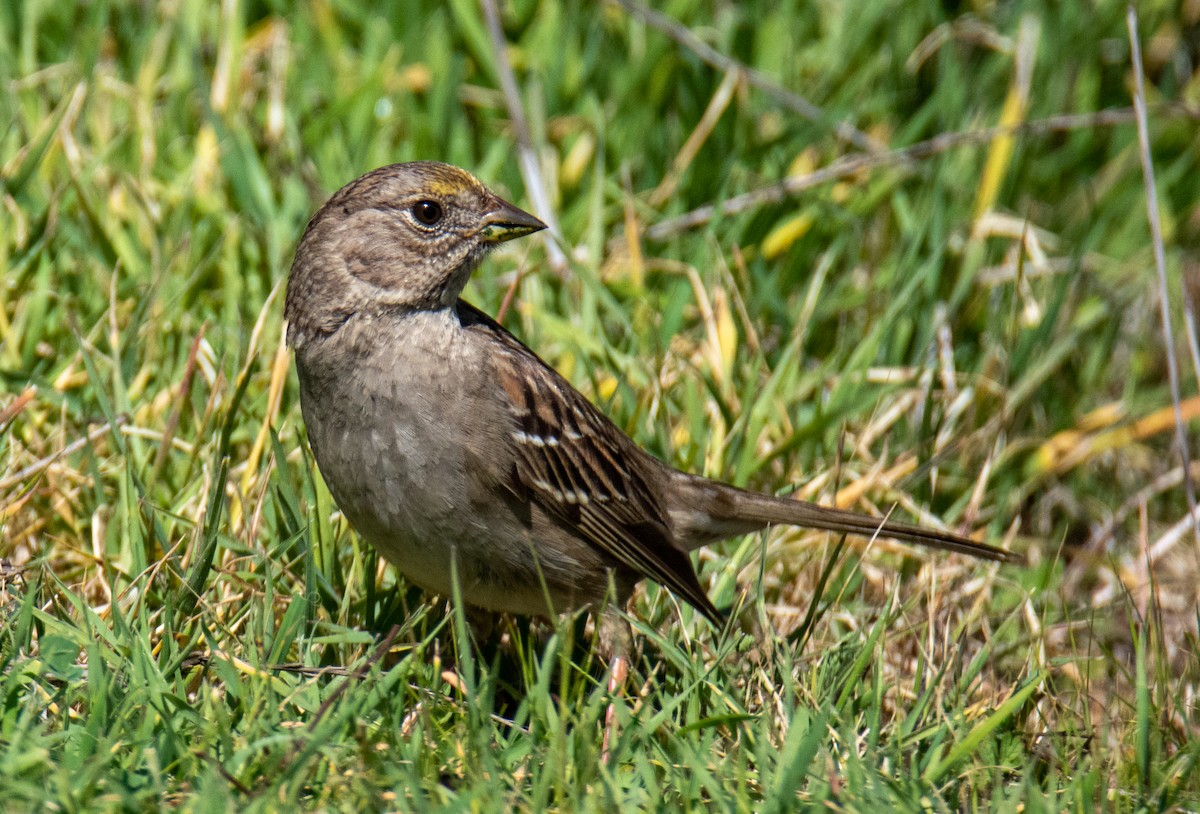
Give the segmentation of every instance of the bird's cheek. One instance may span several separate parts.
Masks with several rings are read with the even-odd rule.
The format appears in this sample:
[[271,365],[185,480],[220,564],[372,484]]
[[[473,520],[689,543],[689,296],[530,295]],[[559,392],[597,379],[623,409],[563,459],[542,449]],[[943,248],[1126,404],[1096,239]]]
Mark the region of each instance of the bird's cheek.
[[345,260],[346,269],[351,276],[377,287],[387,287],[390,269],[372,260],[367,252],[355,251],[346,255]]

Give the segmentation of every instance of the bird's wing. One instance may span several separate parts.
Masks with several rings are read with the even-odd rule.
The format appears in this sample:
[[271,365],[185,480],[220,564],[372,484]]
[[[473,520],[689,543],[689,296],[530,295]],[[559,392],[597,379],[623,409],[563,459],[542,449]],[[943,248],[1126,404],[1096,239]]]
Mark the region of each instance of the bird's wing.
[[516,455],[516,479],[533,500],[588,542],[634,573],[654,579],[696,607],[718,627],[725,619],[703,591],[687,554],[674,542],[660,488],[649,468],[655,464],[627,436],[555,371],[494,320],[461,300],[457,309],[465,327],[487,331],[496,341],[493,362],[512,416],[511,439]]

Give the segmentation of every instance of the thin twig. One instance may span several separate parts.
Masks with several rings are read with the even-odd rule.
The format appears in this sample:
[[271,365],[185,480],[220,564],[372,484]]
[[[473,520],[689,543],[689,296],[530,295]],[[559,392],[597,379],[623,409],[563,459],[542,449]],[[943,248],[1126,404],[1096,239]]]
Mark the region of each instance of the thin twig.
[[506,53],[507,46],[495,0],[481,0],[494,58],[496,70],[510,119],[516,132],[519,163],[528,194],[533,203],[536,215],[547,224],[549,234],[545,239],[547,255],[552,269],[558,274],[564,274],[568,267],[567,259],[560,246],[562,240],[556,216],[548,197],[528,123],[525,117],[516,81]]
[[1190,457],[1186,427],[1183,418],[1181,404],[1182,400],[1179,370],[1174,345],[1164,247],[1148,130],[1144,79],[1136,10],[1131,3],[1127,10],[1127,23],[1131,46],[1131,57],[1135,78],[1135,91],[1133,97],[1139,145],[1145,185],[1147,214],[1149,221],[1159,288],[1160,306],[1165,354],[1167,363],[1169,384],[1173,402],[1177,441],[1182,464],[1184,486],[1198,555],[1200,555],[1200,525],[1196,524],[1197,502],[1194,483],[1190,476]]
[[[682,215],[664,220],[647,229],[645,235],[648,240],[662,241],[680,233],[703,225],[719,215],[728,216],[780,201],[813,187],[854,175],[867,170],[900,164],[927,158],[959,146],[987,143],[996,138],[1008,135],[1035,135],[1053,132],[1121,124],[1135,120],[1134,108],[1120,108],[1084,114],[1068,114],[1011,125],[1003,125],[979,130],[948,132],[909,146],[877,154],[845,156],[814,172],[792,177],[727,199],[720,204],[709,204]],[[1200,112],[1180,105],[1161,107],[1164,114],[1200,118]]]
[[[400,625],[393,625],[389,631],[363,663],[338,684],[319,707],[306,728],[308,733],[312,734],[331,707],[342,697],[353,682],[360,681],[367,676],[374,665],[383,659],[390,649],[400,631]],[[281,775],[285,774],[303,750],[304,742],[298,738],[293,743],[280,771]]]
[[[704,42],[689,29],[670,17],[633,0],[617,0],[628,12],[690,51],[711,67],[726,73],[734,71],[743,76],[749,85],[765,93],[783,107],[811,121],[825,124],[829,117],[823,109],[805,98],[781,86],[771,78],[739,61],[716,50]],[[867,152],[877,152],[887,149],[885,145],[847,122],[841,122],[833,126],[834,136]]]
[[368,674],[373,665],[380,661],[388,652],[400,631],[400,625],[393,625],[387,634],[371,654],[354,672],[351,677],[341,682],[320,706],[308,726],[309,732],[313,732],[324,716],[336,701],[347,691],[353,680],[361,680]]
[[1193,375],[1200,380],[1200,337],[1195,306],[1189,287],[1185,284],[1181,288],[1181,301],[1184,321],[1185,335],[1189,348],[1193,370]]
[[[315,678],[322,678],[328,676],[343,677],[360,681],[365,680],[368,676],[361,668],[353,669],[341,666],[311,667],[294,663],[268,665],[267,669]],[[425,696],[427,700],[453,704],[457,703],[455,699],[441,694],[427,687],[409,682],[407,686],[409,690]],[[529,734],[530,730],[505,717],[493,712],[488,715],[492,721],[522,734]]]
[[730,103],[737,87],[740,74],[734,71],[729,71],[712,97],[700,120],[683,146],[677,154],[670,170],[648,199],[651,206],[660,207],[670,200],[686,170],[692,163],[711,134]]
[[[1081,546],[1081,550],[1090,552],[1097,557],[1107,551],[1108,543],[1113,539],[1119,526],[1143,503],[1147,503],[1159,495],[1182,484],[1184,480],[1184,472],[1182,467],[1175,467],[1160,476],[1132,495],[1113,511],[1110,517],[1094,530],[1086,542]],[[1192,462],[1190,469],[1190,477],[1194,478],[1200,475],[1200,462]]]
[[232,785],[245,797],[254,797],[254,791],[247,786],[231,773],[217,757],[203,750],[198,749],[193,751],[193,755],[207,762],[214,767],[223,778]]
[[114,418],[113,424],[105,423],[100,425],[88,433],[85,437],[77,439],[53,454],[37,461],[0,480],[0,492],[3,492],[15,485],[23,482],[44,470],[62,457],[72,454],[106,434],[114,427],[120,427],[126,423],[127,417],[119,415]]
[[526,265],[522,264],[513,276],[512,282],[507,288],[497,311],[495,318],[498,323],[503,324],[508,311],[516,294],[518,288],[525,275]]

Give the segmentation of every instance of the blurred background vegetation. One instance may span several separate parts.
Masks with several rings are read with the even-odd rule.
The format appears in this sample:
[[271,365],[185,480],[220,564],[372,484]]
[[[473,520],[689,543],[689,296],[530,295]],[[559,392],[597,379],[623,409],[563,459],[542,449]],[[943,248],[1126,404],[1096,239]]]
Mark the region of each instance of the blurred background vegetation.
[[[896,809],[1167,808],[1199,805],[1197,557],[1175,421],[1199,414],[1197,345],[1189,308],[1200,284],[1200,1],[1137,4],[1167,287],[1158,285],[1132,101],[1134,78],[1125,6],[1119,2],[666,2],[656,12],[634,3],[517,1],[500,8],[499,43],[483,12],[491,3],[12,1],[0,8],[0,778],[11,809],[429,808],[608,810],[620,805],[771,811],[803,803]],[[282,329],[282,285],[304,220],[338,187],[375,166],[414,158],[455,162],[519,203],[543,194],[561,241],[522,241],[478,272],[466,296],[503,321],[650,450],[675,464],[746,485],[954,528],[1029,554],[1029,569],[989,569],[956,558],[900,557],[900,547],[782,529],[701,555],[701,576],[720,605],[746,590],[775,647],[717,635],[651,585],[634,603],[644,643],[614,762],[600,765],[597,728],[607,696],[580,626],[511,624],[493,653],[458,646],[453,613],[411,591],[345,527],[308,457]],[[1181,398],[1173,405],[1166,343],[1179,358]],[[1174,328],[1163,337],[1160,297],[1167,297]]]

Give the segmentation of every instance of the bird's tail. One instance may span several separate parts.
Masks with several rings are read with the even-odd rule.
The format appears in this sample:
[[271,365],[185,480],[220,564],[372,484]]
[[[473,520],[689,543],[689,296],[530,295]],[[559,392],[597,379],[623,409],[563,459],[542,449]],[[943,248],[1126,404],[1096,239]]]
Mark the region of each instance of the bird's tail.
[[1021,555],[950,533],[926,528],[908,523],[879,518],[784,497],[777,497],[744,490],[696,476],[676,472],[675,484],[682,499],[674,502],[670,511],[676,539],[687,548],[696,548],[730,537],[756,531],[766,526],[783,524],[870,537],[880,536],[997,562],[1024,563]]

